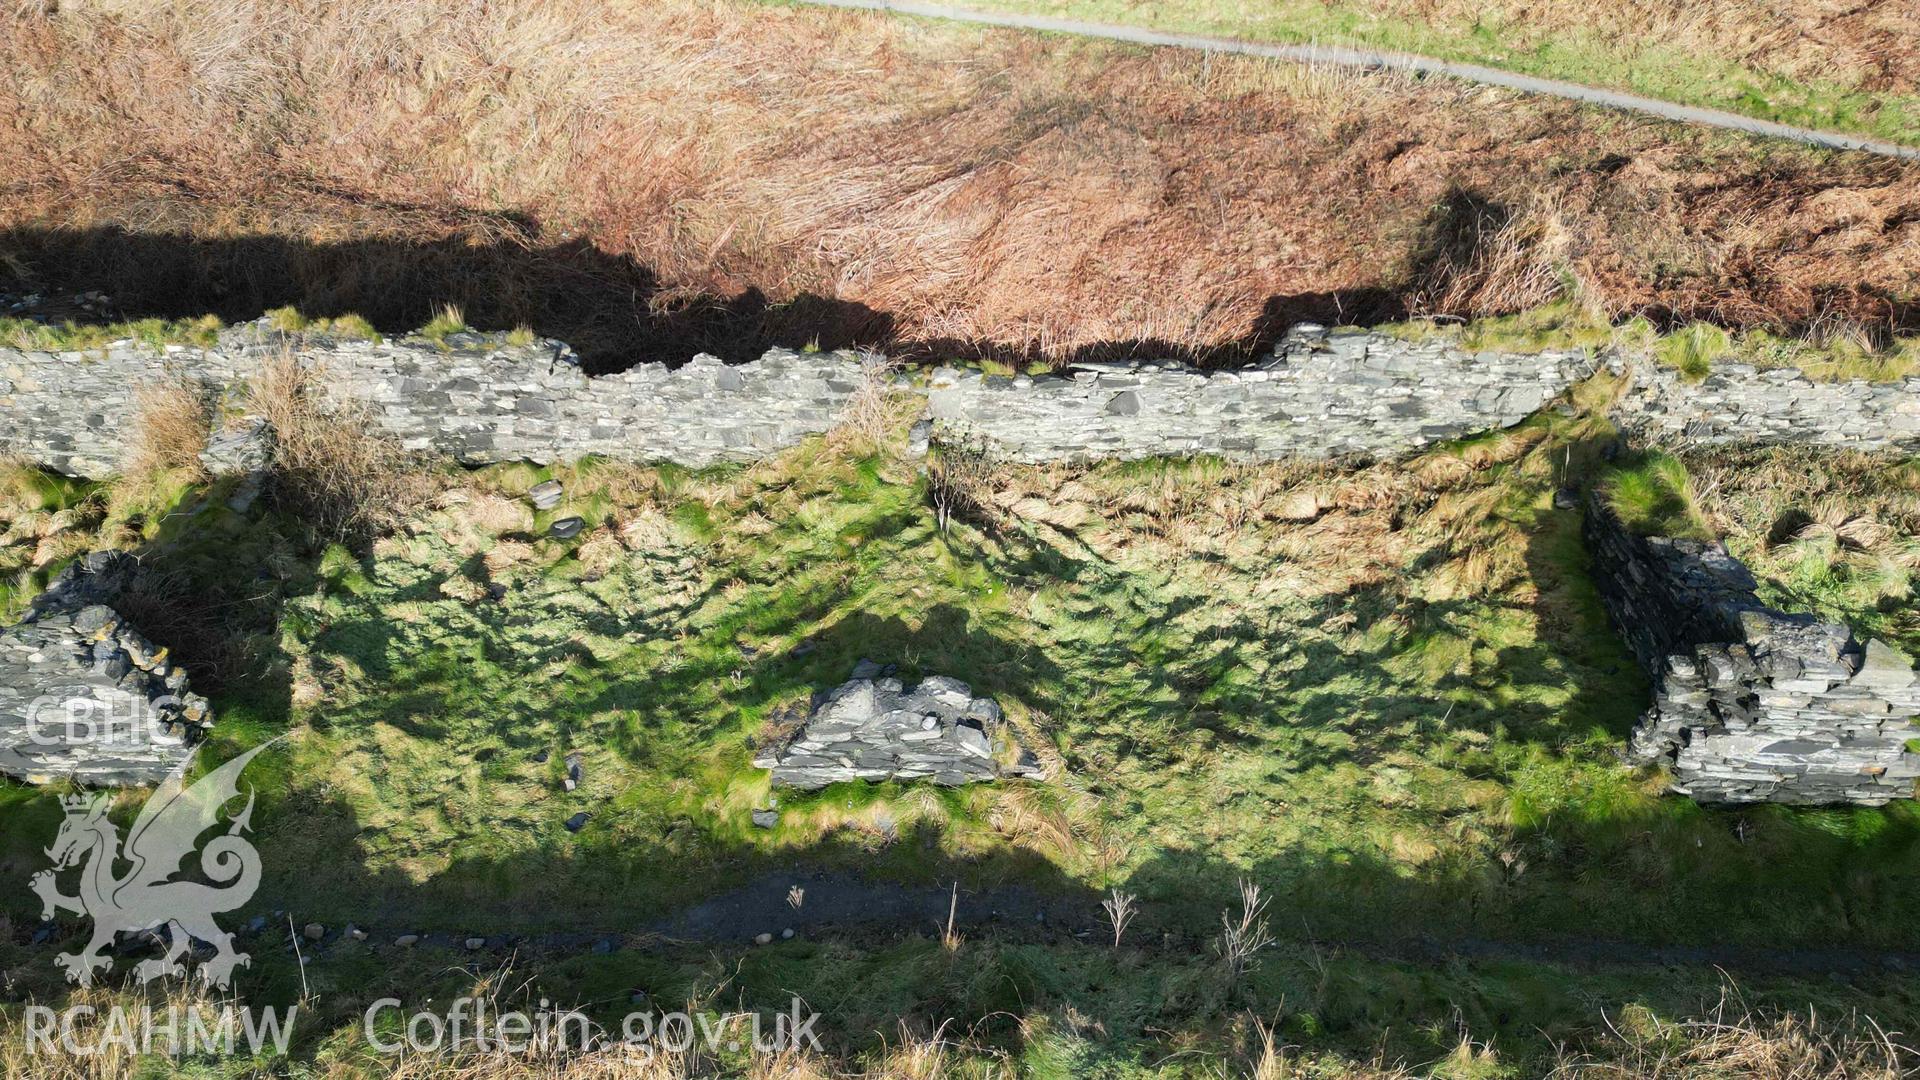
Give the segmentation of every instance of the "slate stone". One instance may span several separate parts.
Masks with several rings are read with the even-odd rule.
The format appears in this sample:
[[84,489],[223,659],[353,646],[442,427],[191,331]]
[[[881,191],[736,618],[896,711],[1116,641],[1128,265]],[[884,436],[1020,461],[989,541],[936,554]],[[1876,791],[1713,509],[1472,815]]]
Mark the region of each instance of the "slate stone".
[[[926,779],[950,785],[993,780],[1005,775],[1038,777],[1039,770],[1018,766],[1002,771],[999,759],[1029,760],[1006,729],[999,705],[986,697],[975,697],[969,685],[948,677],[930,676],[908,689],[896,679],[879,675],[887,667],[864,659],[854,669],[855,678],[817,697],[806,721],[781,744],[758,748],[753,764],[772,770],[774,785],[811,789],[849,780]],[[771,827],[778,819],[777,811],[754,811],[753,824]]]
[[1637,536],[1622,526],[1601,498],[1590,498],[1583,523],[1598,590],[1618,630],[1651,677],[1655,698],[1628,741],[1631,758],[1667,767],[1676,791],[1704,802],[1878,805],[1914,796],[1920,758],[1906,749],[1920,705],[1920,687],[1907,660],[1878,640],[1858,644],[1846,626],[1762,605],[1753,576],[1721,547],[1690,540]]
[[578,535],[584,527],[585,523],[583,519],[577,516],[568,516],[556,520],[550,525],[549,532],[554,538],[563,540],[570,539]]

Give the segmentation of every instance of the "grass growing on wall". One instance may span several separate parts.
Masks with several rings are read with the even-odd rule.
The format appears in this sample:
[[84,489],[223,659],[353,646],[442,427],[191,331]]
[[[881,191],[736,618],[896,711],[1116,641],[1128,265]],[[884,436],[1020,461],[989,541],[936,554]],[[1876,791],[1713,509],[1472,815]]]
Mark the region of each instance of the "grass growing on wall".
[[1809,328],[1803,335],[1788,335],[1757,329],[1735,333],[1709,323],[1693,322],[1663,333],[1646,319],[1637,317],[1614,323],[1571,300],[1561,299],[1510,315],[1461,320],[1416,319],[1377,327],[1380,332],[1408,340],[1445,340],[1471,350],[1530,352],[1551,349],[1618,349],[1647,354],[1694,383],[1708,377],[1715,362],[1743,362],[1763,368],[1795,368],[1814,381],[1837,382],[1860,379],[1872,382],[1895,382],[1920,373],[1920,337],[1883,335],[1862,324],[1838,320]]
[[1600,481],[1600,490],[1607,505],[1629,529],[1641,535],[1710,540],[1716,538],[1701,510],[1694,486],[1684,463],[1673,455],[1658,451],[1645,454],[1637,461],[1607,470]]
[[292,305],[266,311],[264,316],[276,330],[291,334],[313,334],[322,336],[355,340],[379,341],[381,336],[371,323],[362,316],[350,313],[335,317],[307,317]]
[[167,320],[154,318],[98,324],[67,322],[52,324],[14,317],[0,318],[0,346],[21,349],[52,351],[99,350],[117,341],[128,340],[155,348],[173,344],[212,346],[223,323],[210,315],[190,320]]

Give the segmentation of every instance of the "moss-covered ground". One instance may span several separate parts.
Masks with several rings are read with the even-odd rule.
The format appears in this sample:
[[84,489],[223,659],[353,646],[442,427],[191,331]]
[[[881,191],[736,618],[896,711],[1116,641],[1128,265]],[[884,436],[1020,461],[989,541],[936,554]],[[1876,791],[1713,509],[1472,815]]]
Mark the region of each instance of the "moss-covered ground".
[[[1726,977],[1711,964],[1772,957],[1736,974],[1753,1005],[1861,1011],[1892,1027],[1920,1016],[1909,981],[1868,972],[1829,982],[1817,958],[1920,945],[1920,816],[1910,804],[1879,809],[1707,808],[1661,794],[1661,776],[1621,765],[1615,753],[1647,697],[1644,679],[1611,632],[1587,574],[1577,511],[1554,509],[1554,490],[1591,474],[1609,430],[1579,410],[1550,411],[1519,428],[1380,467],[1250,466],[1203,460],[983,469],[953,527],[938,529],[901,428],[869,441],[842,432],[751,467],[698,472],[600,463],[450,473],[403,529],[357,550],[318,542],[265,501],[243,514],[195,483],[86,486],[13,470],[3,544],[16,606],[70,555],[102,542],[136,549],[174,580],[175,633],[203,635],[219,717],[211,758],[290,732],[250,773],[267,878],[249,911],[272,917],[247,980],[259,1001],[314,995],[322,1018],[278,1071],[358,1067],[357,1011],[377,997],[456,993],[485,976],[619,1014],[636,986],[663,1001],[773,1008],[797,993],[825,1013],[834,1045],[858,1051],[948,1019],[1034,1076],[1206,1071],[1238,1053],[1259,1017],[1311,1054],[1455,1064],[1463,1030],[1500,1048],[1473,1068],[1530,1076],[1559,1044],[1601,1037],[1628,1006],[1673,1018],[1710,1005]],[[1912,646],[1913,469],[1885,459],[1770,455],[1687,460],[1702,519],[1756,565],[1771,590]],[[997,698],[1055,777],[947,792],[918,785],[847,785],[808,795],[771,792],[749,749],[772,708],[839,682],[861,656],[962,679]],[[652,931],[687,906],[778,873],[1028,895],[1059,914],[1054,927],[966,926],[945,946],[935,926],[860,921],[759,949],[744,939],[674,942]],[[59,998],[25,884],[59,816],[52,792],[0,787],[0,898],[17,932],[0,949],[12,1000]],[[1242,878],[1262,887],[1278,944],[1238,980],[1208,950]],[[390,948],[400,930],[520,936],[511,956]],[[296,960],[285,948],[287,922],[374,927],[369,942],[333,941]],[[1117,950],[1088,913],[1115,886],[1138,897],[1139,919]],[[1700,963],[1660,969],[1632,963],[1644,945],[1701,947]],[[522,493],[548,477],[566,485],[562,507],[536,514]],[[573,540],[546,538],[551,518],[575,513],[588,524]],[[754,829],[748,811],[776,802],[779,827]],[[579,754],[585,782],[564,791],[565,756]],[[625,942],[596,954],[577,933]]]

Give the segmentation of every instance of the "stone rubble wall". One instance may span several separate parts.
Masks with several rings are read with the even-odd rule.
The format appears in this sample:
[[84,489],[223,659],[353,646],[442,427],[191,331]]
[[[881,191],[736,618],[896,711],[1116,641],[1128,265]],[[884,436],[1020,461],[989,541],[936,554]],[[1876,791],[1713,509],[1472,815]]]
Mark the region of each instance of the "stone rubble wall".
[[[1655,442],[1803,442],[1868,449],[1920,446],[1920,378],[1894,384],[1815,383],[1796,372],[1721,363],[1704,383],[1691,384],[1645,358],[1571,350],[1516,354],[1468,351],[1439,340],[1410,341],[1368,331],[1297,326],[1267,360],[1242,369],[1205,371],[1174,363],[1081,364],[1060,375],[1002,377],[945,366],[920,379],[936,427],[984,438],[1011,460],[1045,461],[1208,453],[1243,459],[1400,455],[1442,441],[1514,425],[1602,367],[1632,376],[1616,410],[1622,424]],[[0,349],[0,453],[14,453],[68,474],[98,477],[115,472],[133,432],[139,387],[171,376],[197,381],[219,402],[226,422],[243,421],[245,385],[266,359],[287,352],[322,371],[327,392],[368,405],[375,421],[410,447],[478,464],[510,460],[551,461],[597,455],[699,466],[763,456],[832,426],[868,375],[868,360],[855,353],[799,353],[776,349],[750,364],[729,366],[705,355],[677,368],[647,362],[616,375],[587,378],[566,346],[549,340],[513,345],[505,335],[460,333],[440,344],[415,337],[368,342],[282,335],[257,322],[223,332],[217,346],[155,349],[128,342],[89,352],[56,353]]]
[[1686,382],[1676,370],[1644,360],[1634,362],[1632,382],[1616,406],[1617,414],[1645,440],[1659,445],[1702,444],[1803,444],[1863,450],[1920,447],[1920,377],[1889,383],[1812,381],[1796,369],[1760,369],[1745,363],[1717,363],[1708,377],[1695,385]]
[[1143,362],[1077,365],[1062,376],[1001,377],[942,367],[929,378],[928,404],[935,424],[981,436],[1010,458],[1028,462],[1201,453],[1248,459],[1396,454],[1518,423],[1595,371],[1598,362],[1578,350],[1522,355],[1470,352],[1439,342],[1412,342],[1364,331],[1303,325],[1291,331],[1270,359],[1239,370],[1203,371],[1182,365]]
[[588,378],[566,346],[550,341],[511,345],[505,335],[461,333],[440,344],[417,338],[367,341],[288,337],[256,323],[224,332],[215,348],[172,346],[160,351],[128,342],[89,352],[50,353],[0,349],[0,453],[16,453],[66,474],[97,477],[116,473],[134,429],[139,388],[170,377],[199,382],[229,417],[243,411],[247,380],[266,360],[288,353],[316,369],[328,394],[366,405],[375,423],[414,450],[435,452],[472,464],[519,460],[543,462],[601,455],[633,460],[668,460],[696,467],[763,456],[830,428],[865,377],[863,357],[849,352],[810,354],[775,349],[751,364],[729,366],[707,355],[678,368],[643,363],[622,374]]
[[1630,751],[1638,760],[1668,764],[1678,792],[1709,802],[1851,803],[1875,806],[1914,795],[1920,757],[1905,748],[1920,732],[1911,722],[1920,712],[1920,679],[1906,659],[1880,641],[1857,642],[1846,626],[1769,608],[1758,599],[1752,573],[1717,544],[1632,534],[1596,496],[1585,514],[1586,541],[1594,562],[1594,579],[1613,620],[1654,683],[1654,702],[1632,737]]
[[189,691],[186,672],[107,604],[138,569],[132,556],[102,551],[75,562],[35,601],[25,621],[0,631],[0,773],[37,785],[67,779],[89,787],[155,784],[188,758],[213,720],[205,699]]

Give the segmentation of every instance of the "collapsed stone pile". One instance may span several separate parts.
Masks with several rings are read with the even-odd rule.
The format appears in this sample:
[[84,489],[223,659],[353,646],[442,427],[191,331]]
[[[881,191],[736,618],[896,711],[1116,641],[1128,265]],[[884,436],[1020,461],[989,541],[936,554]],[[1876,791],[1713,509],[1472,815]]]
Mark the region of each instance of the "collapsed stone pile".
[[774,785],[809,790],[848,780],[928,779],[950,787],[1009,776],[1038,777],[1044,772],[1036,757],[1013,742],[997,702],[973,695],[967,684],[943,676],[928,676],[910,689],[871,661],[862,661],[847,683],[817,696],[803,724],[762,746],[752,764],[772,771]]
[[188,689],[186,671],[107,605],[99,602],[124,584],[133,569],[133,559],[118,553],[96,553],[68,568],[36,602],[27,620],[0,632],[0,772],[36,785],[64,778],[92,787],[154,784],[185,760],[213,720],[206,700]]
[[1920,681],[1908,660],[1880,641],[1857,642],[1846,626],[1767,608],[1756,596],[1757,584],[1748,570],[1721,547],[1688,540],[1633,535],[1598,497],[1590,499],[1585,527],[1598,587],[1612,617],[1654,683],[1654,701],[1629,744],[1634,758],[1671,765],[1677,791],[1703,801],[1880,804],[1914,796],[1920,760],[1906,745],[1920,733],[1911,722],[1920,712]]

